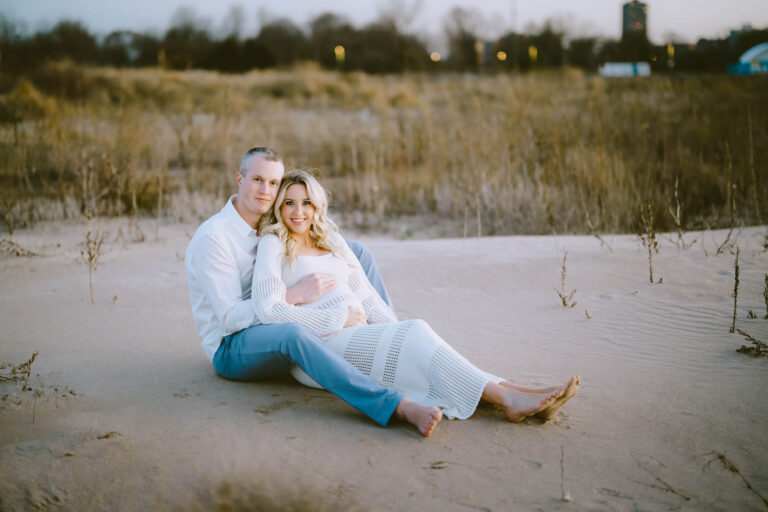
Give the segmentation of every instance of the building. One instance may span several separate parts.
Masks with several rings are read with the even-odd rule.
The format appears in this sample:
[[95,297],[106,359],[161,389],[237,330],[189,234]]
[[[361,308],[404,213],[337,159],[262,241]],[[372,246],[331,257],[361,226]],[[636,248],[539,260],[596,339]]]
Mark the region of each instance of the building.
[[601,65],[598,71],[600,76],[612,78],[633,77],[645,77],[650,76],[651,72],[650,64],[646,62],[609,62]]
[[641,36],[643,39],[647,39],[647,17],[648,9],[647,4],[634,0],[623,5],[623,21],[622,38]]

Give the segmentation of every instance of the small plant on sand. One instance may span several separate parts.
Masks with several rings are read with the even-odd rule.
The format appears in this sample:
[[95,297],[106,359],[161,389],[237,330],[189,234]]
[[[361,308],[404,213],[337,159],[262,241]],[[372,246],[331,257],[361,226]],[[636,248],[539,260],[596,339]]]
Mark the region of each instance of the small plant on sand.
[[613,252],[611,245],[606,242],[602,237],[596,228],[591,221],[588,209],[584,208],[586,220],[587,225],[592,236],[599,240],[602,248],[604,246],[608,248],[610,252]]
[[573,297],[577,290],[575,289],[570,292],[571,293],[566,294],[565,280],[566,278],[566,266],[567,252],[565,252],[562,263],[561,270],[561,285],[560,290],[555,289],[556,292],[560,299],[563,306],[572,308],[576,306],[577,302],[572,300]]
[[752,346],[747,346],[743,345],[738,349],[736,351],[743,354],[755,357],[763,357],[768,356],[768,344],[754,337],[741,329],[736,329],[736,332],[752,343]]
[[734,303],[732,319],[732,325],[729,332],[734,334],[735,330],[735,324],[737,312],[738,291],[739,283],[739,247],[737,247],[734,265],[734,288],[732,294],[731,294],[734,300]]
[[[655,228],[653,208],[649,200],[641,209],[641,219],[644,231],[639,234],[643,246],[648,250],[649,276],[650,283],[654,284],[653,254],[659,252]],[[659,278],[659,284],[663,280]]]
[[[727,192],[727,203],[730,209],[730,227],[725,239],[717,248],[716,254],[719,255],[733,247],[735,242],[731,239],[736,225],[736,185],[729,177]],[[729,176],[733,177],[733,165],[729,145],[726,143],[726,153],[728,164]]]
[[746,479],[737,467],[727,458],[725,454],[714,451],[703,455],[707,456],[713,455],[713,458],[704,465],[703,470],[705,470],[715,461],[719,461],[723,468],[735,476],[741,479],[745,487],[758,497],[764,504],[764,505],[768,507],[768,500],[747,481]]
[[88,218],[89,228],[86,235],[86,239],[84,243],[84,247],[81,251],[81,256],[85,259],[89,269],[89,286],[91,303],[95,305],[95,301],[93,285],[93,274],[98,266],[98,261],[101,255],[101,247],[104,239],[103,235],[94,234],[91,229],[90,225],[93,217],[93,212],[89,208],[88,213]]
[[0,254],[13,255],[20,257],[26,257],[39,256],[39,254],[25,249],[15,242],[11,240],[7,239],[0,239]]
[[675,203],[675,207],[673,210],[672,204],[668,205],[668,210],[673,219],[677,232],[678,237],[677,241],[677,245],[684,250],[694,245],[697,240],[695,239],[689,243],[686,243],[683,235],[681,219],[681,207],[678,195],[678,180],[676,177],[674,195]]
[[766,319],[768,319],[768,274],[765,274],[764,277],[765,286],[763,292],[763,296],[765,303],[766,313],[764,317]]
[[13,208],[13,204],[9,200],[4,201],[5,218],[9,236],[9,240],[12,241],[14,227]]
[[748,122],[749,144],[749,164],[752,181],[752,187],[755,215],[758,223],[762,224],[763,220],[760,210],[758,186],[755,168],[753,133],[752,123],[751,108],[748,108]]
[[36,349],[27,361],[19,364],[9,363],[4,363],[0,364],[0,382],[15,381],[25,381],[22,390],[26,390],[29,377],[31,373],[31,366],[38,355],[38,351]]

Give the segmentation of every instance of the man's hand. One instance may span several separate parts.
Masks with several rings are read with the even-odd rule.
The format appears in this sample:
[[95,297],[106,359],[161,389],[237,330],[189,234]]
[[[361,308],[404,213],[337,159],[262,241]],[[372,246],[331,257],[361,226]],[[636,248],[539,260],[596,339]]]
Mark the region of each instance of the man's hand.
[[286,290],[286,302],[293,305],[307,304],[316,301],[330,291],[336,286],[336,282],[331,274],[323,273],[313,273],[304,277],[294,286]]
[[363,310],[355,306],[349,306],[349,311],[348,316],[344,328],[350,327],[366,325],[367,323],[367,317],[363,311]]

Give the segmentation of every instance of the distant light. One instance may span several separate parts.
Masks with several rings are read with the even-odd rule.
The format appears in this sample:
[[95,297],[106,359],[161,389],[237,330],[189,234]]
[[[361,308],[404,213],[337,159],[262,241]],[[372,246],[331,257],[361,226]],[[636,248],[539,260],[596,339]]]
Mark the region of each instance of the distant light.
[[537,60],[538,54],[538,48],[532,45],[528,47],[529,58],[531,62],[535,62]]
[[334,52],[335,54],[337,59],[343,59],[345,56],[345,49],[342,45],[338,45],[334,47]]
[[506,52],[502,51],[498,51],[496,55],[497,59],[500,61],[506,61],[507,57],[507,56]]
[[438,52],[434,51],[436,52],[432,52],[429,57],[431,61],[435,62],[439,62],[441,60],[441,56]]

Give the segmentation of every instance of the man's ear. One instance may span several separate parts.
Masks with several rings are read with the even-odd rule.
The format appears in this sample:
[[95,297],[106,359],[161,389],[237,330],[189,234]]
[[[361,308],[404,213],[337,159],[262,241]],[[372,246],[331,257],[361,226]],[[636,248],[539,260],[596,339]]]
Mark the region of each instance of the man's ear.
[[241,185],[242,179],[243,178],[242,174],[238,171],[236,174],[236,183],[239,187]]

